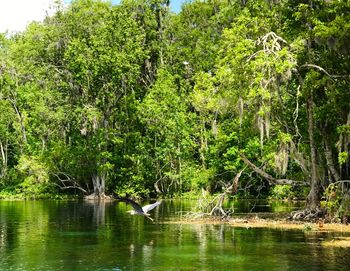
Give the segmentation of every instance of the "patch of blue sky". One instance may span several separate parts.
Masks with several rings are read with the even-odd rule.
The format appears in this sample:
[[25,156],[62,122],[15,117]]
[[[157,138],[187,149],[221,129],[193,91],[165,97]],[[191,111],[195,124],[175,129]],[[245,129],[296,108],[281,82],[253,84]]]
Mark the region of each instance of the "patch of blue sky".
[[[171,11],[176,12],[174,13],[178,13],[182,10],[181,9],[182,4],[186,2],[186,0],[170,0],[170,5]],[[120,0],[112,0],[111,2],[114,4],[119,4],[120,2]],[[64,3],[68,4],[72,1],[70,0],[64,0]]]

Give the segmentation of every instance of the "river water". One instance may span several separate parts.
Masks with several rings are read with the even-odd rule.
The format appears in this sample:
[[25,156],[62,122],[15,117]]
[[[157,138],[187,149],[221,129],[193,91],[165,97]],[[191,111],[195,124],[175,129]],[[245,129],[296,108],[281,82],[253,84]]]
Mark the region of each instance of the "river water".
[[[74,201],[0,201],[0,270],[144,270],[346,270],[350,270],[350,249],[344,248],[324,247],[321,242],[350,234],[305,232],[301,230],[285,230],[265,228],[245,228],[226,225],[200,225],[172,224],[167,222],[181,219],[184,214],[194,208],[195,201],[163,201],[161,205],[151,212],[155,222],[141,216],[131,216],[126,212],[131,208],[123,202],[94,203]],[[284,212],[292,210],[296,206],[285,204],[263,204],[255,202],[235,203],[237,213],[243,213],[247,211],[262,212],[269,212],[273,211]]]

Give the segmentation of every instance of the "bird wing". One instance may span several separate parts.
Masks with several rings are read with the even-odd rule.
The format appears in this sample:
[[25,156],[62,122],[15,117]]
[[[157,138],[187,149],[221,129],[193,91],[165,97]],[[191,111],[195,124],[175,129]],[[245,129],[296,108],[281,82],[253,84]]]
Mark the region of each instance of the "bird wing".
[[128,198],[119,198],[118,200],[125,202],[131,205],[135,211],[139,213],[143,213],[144,211],[143,209],[139,204],[132,200]]
[[159,205],[160,205],[160,203],[162,202],[159,201],[155,202],[155,203],[143,206],[142,209],[144,213],[148,213],[149,211],[153,209]]

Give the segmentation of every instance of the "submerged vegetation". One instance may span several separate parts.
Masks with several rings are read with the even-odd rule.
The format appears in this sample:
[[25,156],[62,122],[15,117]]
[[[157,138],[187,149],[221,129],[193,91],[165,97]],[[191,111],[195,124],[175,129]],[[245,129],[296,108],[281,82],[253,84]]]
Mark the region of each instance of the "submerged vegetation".
[[18,196],[28,198],[37,198],[59,194],[90,195],[101,198],[113,191],[123,196],[146,197],[160,195],[169,197],[194,193],[222,193],[223,198],[233,194],[238,197],[307,198],[308,208],[315,209],[323,206],[333,218],[346,221],[350,214],[349,186],[350,172],[350,58],[350,5],[349,1],[313,0],[194,1],[184,4],[179,15],[169,12],[169,0],[123,0],[119,6],[103,1],[75,0],[66,8],[57,3],[55,14],[40,22],[32,22],[23,33],[0,35],[0,181],[0,196],[5,197]]

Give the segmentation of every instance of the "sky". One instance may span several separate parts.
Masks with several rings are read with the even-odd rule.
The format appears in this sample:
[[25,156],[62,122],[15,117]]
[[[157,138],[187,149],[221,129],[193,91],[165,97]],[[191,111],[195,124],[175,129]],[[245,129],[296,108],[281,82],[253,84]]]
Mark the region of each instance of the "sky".
[[[53,0],[0,0],[0,33],[7,31],[12,32],[21,31],[25,30],[27,24],[33,21],[42,21],[47,14],[51,15],[53,11],[50,7]],[[181,4],[185,2],[185,0],[171,0],[171,10],[174,12],[179,12],[181,8]],[[112,0],[113,4],[118,4],[121,0]],[[64,0],[65,3],[69,3],[71,0]]]

